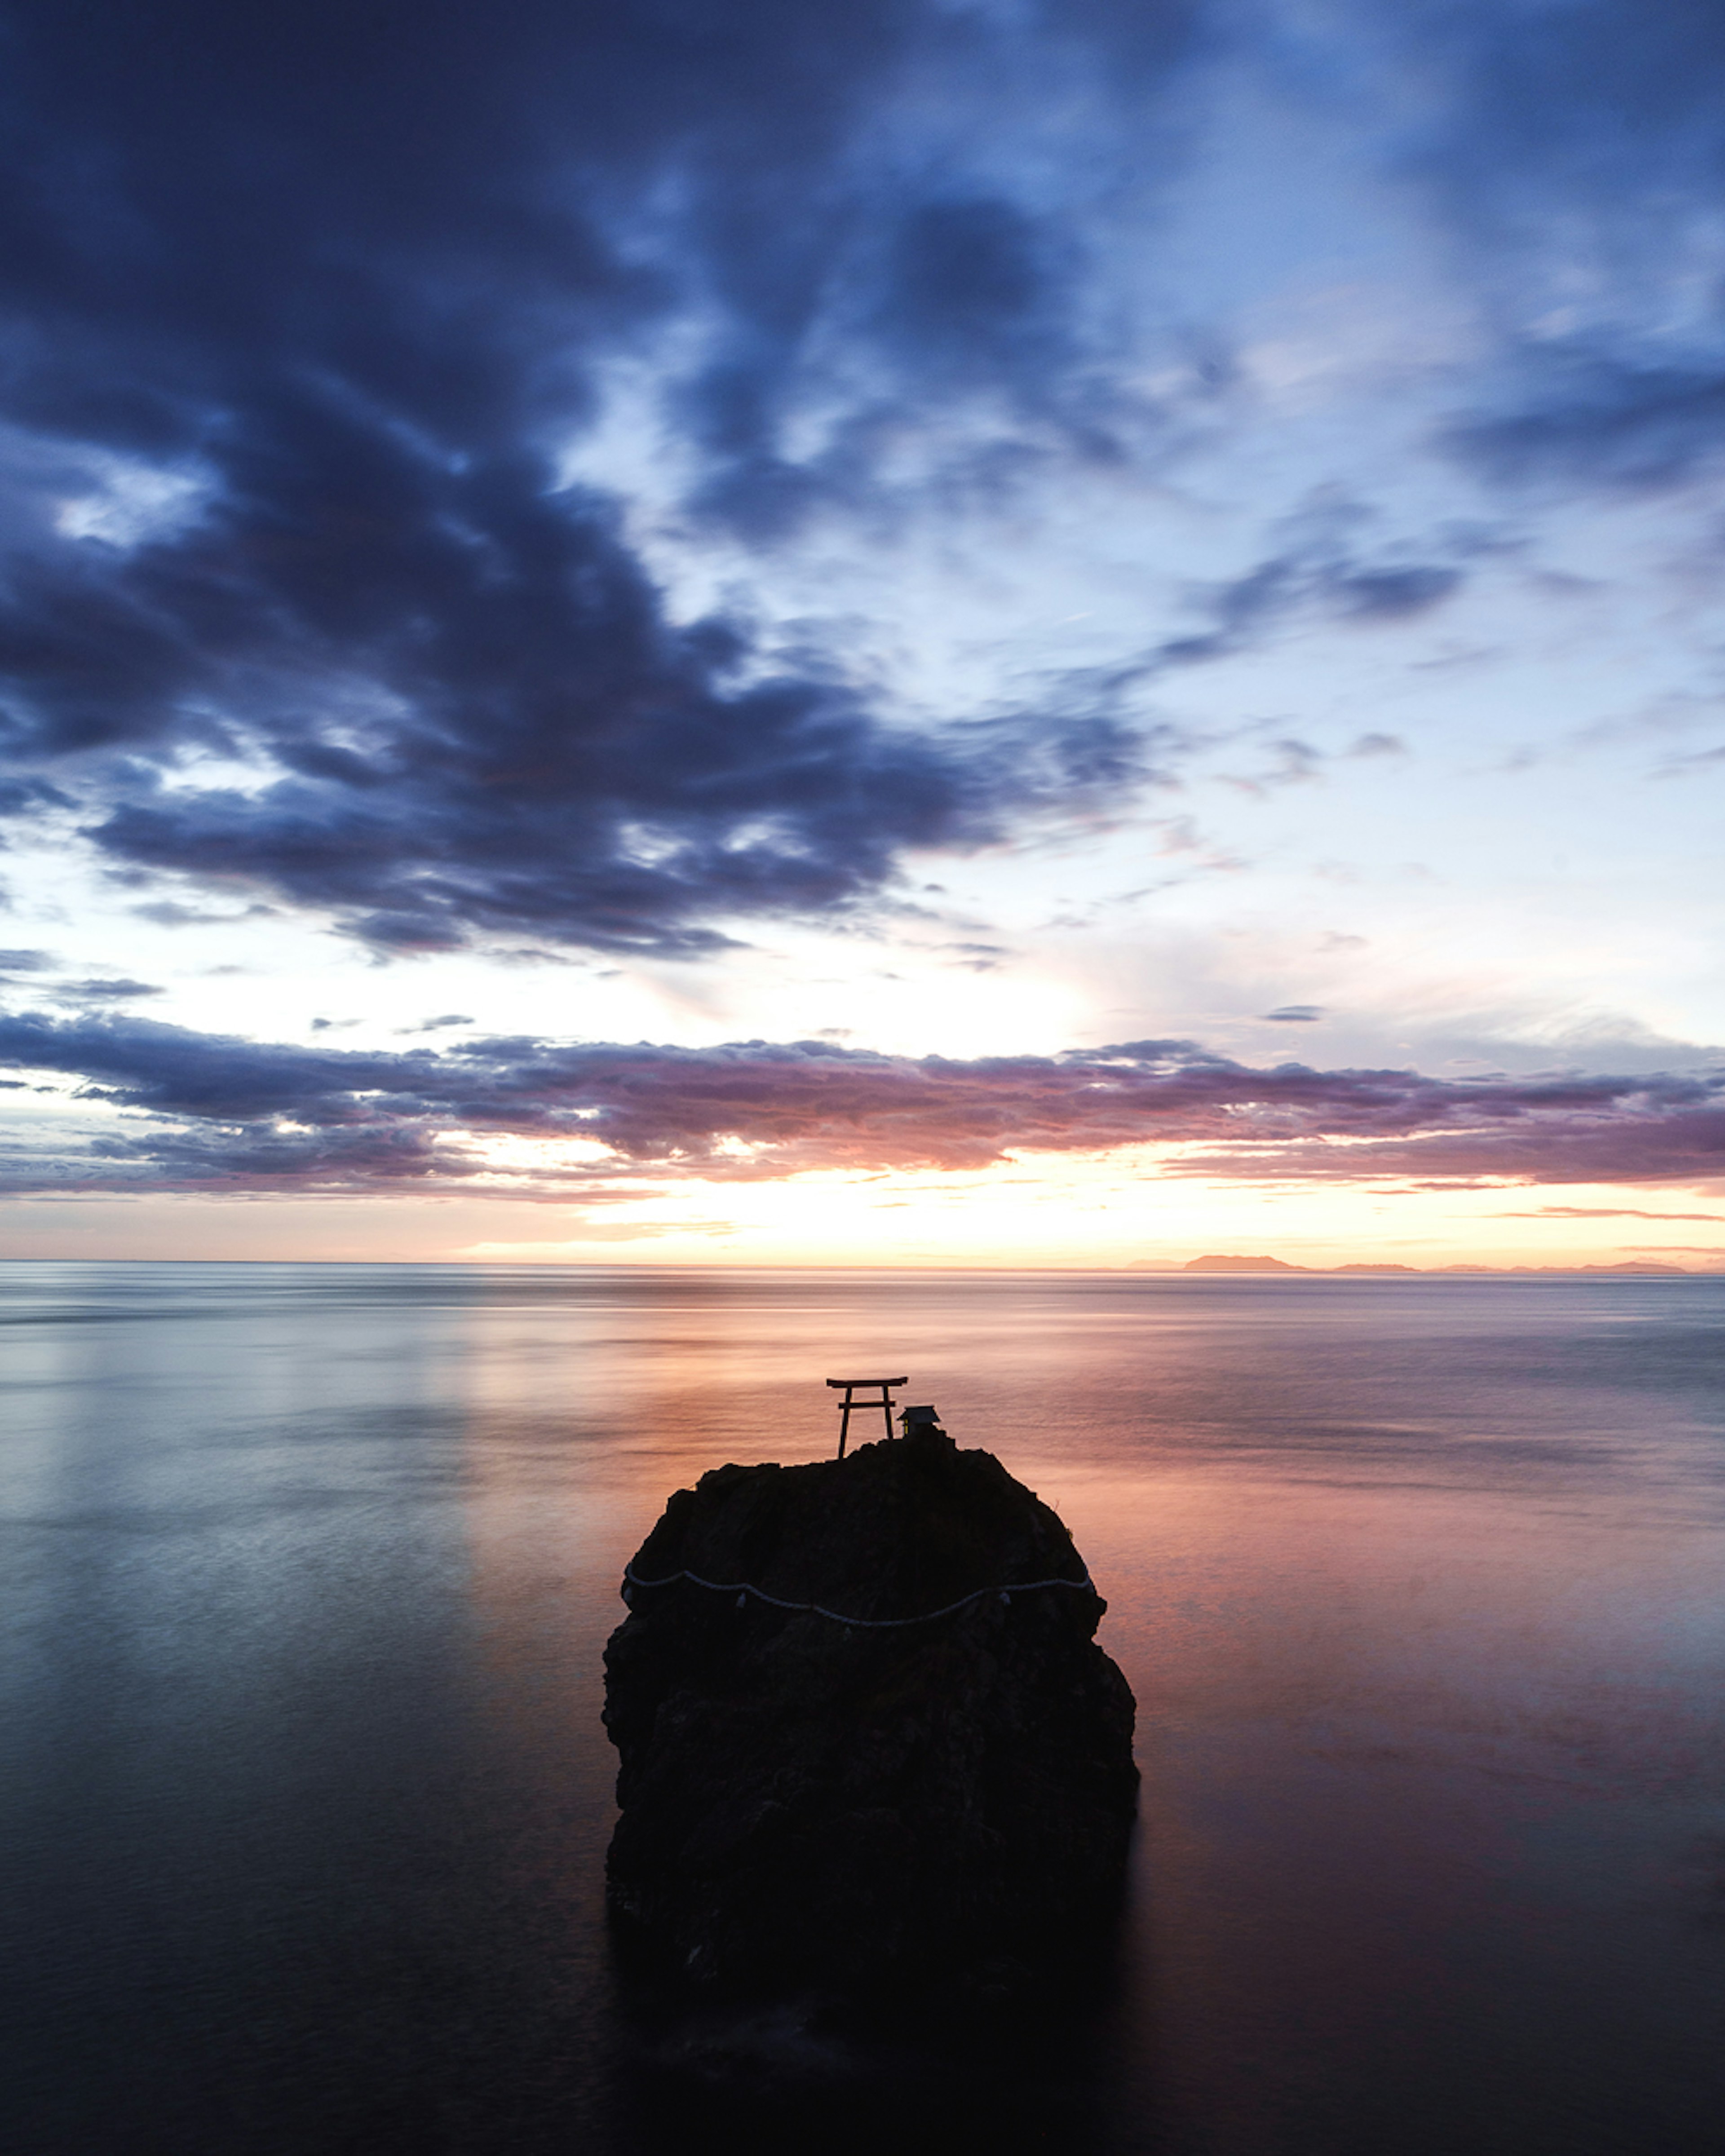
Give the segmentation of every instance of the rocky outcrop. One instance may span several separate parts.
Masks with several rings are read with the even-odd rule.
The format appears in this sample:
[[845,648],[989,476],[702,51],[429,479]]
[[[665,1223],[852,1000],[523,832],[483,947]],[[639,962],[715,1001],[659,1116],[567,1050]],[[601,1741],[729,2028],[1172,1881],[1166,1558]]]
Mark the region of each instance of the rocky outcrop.
[[937,1426],[809,1466],[721,1466],[675,1496],[629,1568],[629,1614],[607,1646],[606,1724],[620,1754],[619,1824],[608,1861],[609,1901],[619,1940],[634,1959],[709,1997],[773,1997],[802,1992],[911,2004],[932,1989],[948,2002],[1023,1996],[1092,1951],[1117,1903],[1137,1794],[1130,1689],[1092,1637],[1105,1609],[1061,1521],[985,1450],[960,1451]]

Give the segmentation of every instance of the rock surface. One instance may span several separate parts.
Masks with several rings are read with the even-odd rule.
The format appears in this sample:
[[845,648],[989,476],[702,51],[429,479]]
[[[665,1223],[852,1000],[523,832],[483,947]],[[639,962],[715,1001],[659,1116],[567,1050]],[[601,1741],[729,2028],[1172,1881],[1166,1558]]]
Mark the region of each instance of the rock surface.
[[[619,1820],[607,1865],[613,1922],[634,1960],[711,1998],[821,1994],[912,2005],[929,1994],[980,2005],[1045,1989],[1096,1949],[1117,1906],[1137,1796],[1132,1692],[1092,1636],[1105,1609],[1061,1521],[985,1450],[960,1451],[936,1428],[808,1466],[721,1466],[675,1496],[630,1567],[632,1607],[607,1648],[606,1724],[620,1754]],[[961,1607],[926,1622],[880,1626],[963,1599]]]

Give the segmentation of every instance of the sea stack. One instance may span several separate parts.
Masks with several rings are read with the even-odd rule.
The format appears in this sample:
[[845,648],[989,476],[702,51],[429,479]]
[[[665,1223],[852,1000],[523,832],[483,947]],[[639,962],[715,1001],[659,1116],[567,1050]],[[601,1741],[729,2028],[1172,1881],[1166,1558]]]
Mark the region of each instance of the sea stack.
[[724,1466],[676,1494],[627,1570],[629,1615],[608,1644],[605,1722],[620,1755],[619,1821],[608,1859],[608,1899],[619,1943],[634,1964],[709,1999],[824,1998],[921,2012],[931,1999],[969,2010],[1044,1994],[1097,1953],[1117,1906],[1137,1796],[1131,1690],[1093,1637],[1105,1607],[1063,1522],[986,1450],[960,1450],[937,1424],[925,1423],[840,1459],[798,1466]]

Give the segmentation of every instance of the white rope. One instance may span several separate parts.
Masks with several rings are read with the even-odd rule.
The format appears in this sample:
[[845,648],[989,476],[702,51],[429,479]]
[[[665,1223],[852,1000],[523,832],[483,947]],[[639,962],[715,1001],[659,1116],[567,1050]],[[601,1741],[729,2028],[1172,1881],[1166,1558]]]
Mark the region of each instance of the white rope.
[[911,1617],[891,1620],[867,1620],[838,1613],[814,1603],[790,1601],[768,1594],[750,1583],[716,1583],[685,1569],[652,1581],[639,1578],[630,1565],[625,1566],[625,1600],[629,1585],[656,1589],[685,1579],[711,1591],[737,1594],[742,1608],[750,1595],[773,1607],[798,1613],[815,1614],[845,1625],[875,1629],[896,1628],[931,1621],[951,1614],[990,1594],[998,1594],[1002,1603],[1009,1603],[1013,1594],[1056,1586],[1096,1593],[1089,1575],[1078,1581],[1059,1578],[977,1589],[941,1608]]

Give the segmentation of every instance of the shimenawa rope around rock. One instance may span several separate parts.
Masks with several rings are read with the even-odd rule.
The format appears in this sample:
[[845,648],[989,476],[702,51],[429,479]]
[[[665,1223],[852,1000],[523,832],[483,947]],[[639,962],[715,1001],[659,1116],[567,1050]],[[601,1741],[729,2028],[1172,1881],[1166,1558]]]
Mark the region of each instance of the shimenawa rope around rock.
[[994,1594],[1009,1604],[1014,1594],[1058,1587],[1096,1593],[1089,1575],[1080,1580],[1055,1578],[1031,1582],[1017,1582],[973,1590],[943,1607],[910,1617],[886,1620],[868,1620],[835,1612],[815,1603],[791,1601],[769,1594],[750,1583],[716,1583],[684,1569],[655,1580],[641,1578],[630,1565],[625,1567],[623,1594],[626,1603],[630,1601],[629,1588],[659,1589],[685,1580],[712,1592],[737,1594],[738,1608],[744,1607],[751,1596],[770,1606],[798,1613],[814,1614],[847,1626],[872,1629],[896,1628],[932,1621]]

